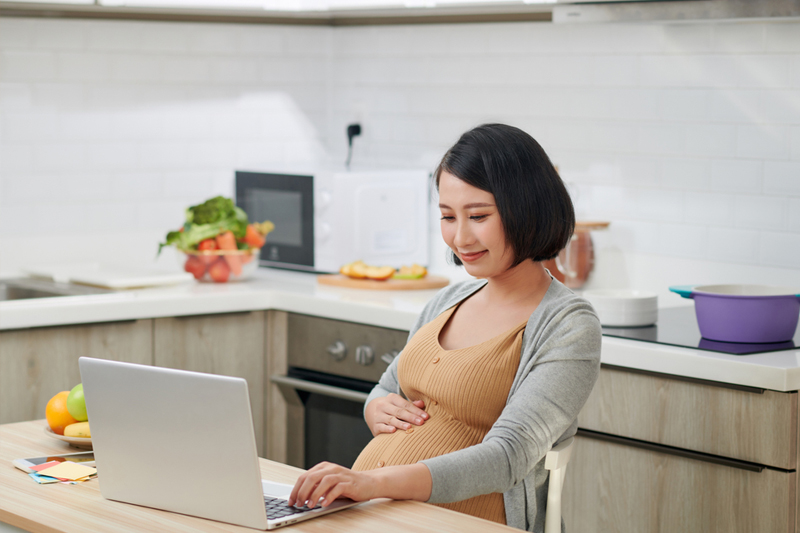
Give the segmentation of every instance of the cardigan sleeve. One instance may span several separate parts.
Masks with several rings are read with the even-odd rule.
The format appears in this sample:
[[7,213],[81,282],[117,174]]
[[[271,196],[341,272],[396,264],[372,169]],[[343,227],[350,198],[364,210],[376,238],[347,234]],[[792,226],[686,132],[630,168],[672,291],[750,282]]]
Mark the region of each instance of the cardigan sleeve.
[[551,317],[528,349],[536,352],[530,357],[523,357],[521,364],[527,364],[531,367],[509,399],[499,418],[481,443],[461,450],[422,461],[430,470],[433,482],[430,503],[445,503],[459,501],[483,494],[507,491],[522,481],[562,435],[568,431],[588,397],[599,374],[601,335],[599,321],[590,306],[586,303],[574,302]]

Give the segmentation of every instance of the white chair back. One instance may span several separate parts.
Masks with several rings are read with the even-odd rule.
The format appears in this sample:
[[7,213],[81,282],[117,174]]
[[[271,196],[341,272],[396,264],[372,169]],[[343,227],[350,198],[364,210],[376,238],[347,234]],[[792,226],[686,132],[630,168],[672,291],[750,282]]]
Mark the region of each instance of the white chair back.
[[570,459],[574,442],[574,436],[554,446],[546,455],[545,462],[545,469],[550,470],[547,502],[545,520],[545,533],[561,533],[561,497],[566,470],[567,465]]

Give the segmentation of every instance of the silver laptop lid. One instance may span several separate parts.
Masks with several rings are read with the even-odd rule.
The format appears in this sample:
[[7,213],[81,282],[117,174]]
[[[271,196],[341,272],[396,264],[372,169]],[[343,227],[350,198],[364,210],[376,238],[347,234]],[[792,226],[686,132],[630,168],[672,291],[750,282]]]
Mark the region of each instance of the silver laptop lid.
[[81,357],[79,363],[92,435],[101,493],[105,498],[261,529],[268,528],[246,380],[243,379]]

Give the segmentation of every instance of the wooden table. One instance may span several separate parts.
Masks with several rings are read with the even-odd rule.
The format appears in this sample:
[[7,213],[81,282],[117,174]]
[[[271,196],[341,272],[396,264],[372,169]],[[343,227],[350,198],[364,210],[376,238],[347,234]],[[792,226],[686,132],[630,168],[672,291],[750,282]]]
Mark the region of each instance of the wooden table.
[[[0,425],[0,521],[34,532],[50,533],[57,532],[250,532],[257,530],[103,499],[98,488],[102,478],[75,485],[55,484],[39,485],[11,464],[12,459],[81,451],[43,434],[44,420]],[[512,528],[423,503],[382,499],[372,501],[344,511],[282,528],[287,533],[316,532],[383,533],[417,531],[422,532],[486,533],[519,531]],[[262,477],[280,482],[293,483],[303,470],[260,458]]]

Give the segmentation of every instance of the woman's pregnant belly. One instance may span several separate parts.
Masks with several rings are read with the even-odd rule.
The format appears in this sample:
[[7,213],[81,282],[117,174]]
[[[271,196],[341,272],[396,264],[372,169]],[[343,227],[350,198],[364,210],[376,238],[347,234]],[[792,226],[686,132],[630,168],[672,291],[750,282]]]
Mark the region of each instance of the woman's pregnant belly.
[[353,466],[353,470],[369,470],[386,466],[411,464],[471,446],[480,443],[486,433],[480,429],[471,427],[456,419],[436,404],[426,402],[430,418],[421,426],[413,426],[407,430],[397,430],[393,433],[383,433],[373,438],[360,454]]
[[[383,433],[373,438],[360,454],[351,469],[360,471],[376,469],[388,466],[413,464],[420,461],[462,449],[480,443],[485,435],[486,430],[474,428],[456,419],[432,402],[426,401],[427,411],[431,417],[422,426],[413,426],[408,430],[397,430],[393,433]],[[474,497],[463,501],[436,505],[449,509],[500,523],[506,524],[503,495],[498,492]]]

